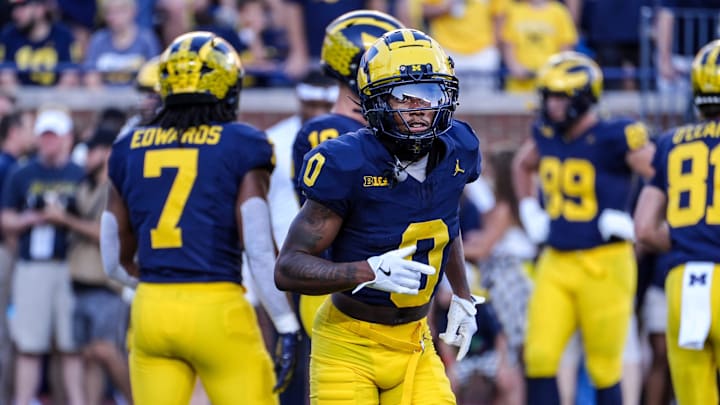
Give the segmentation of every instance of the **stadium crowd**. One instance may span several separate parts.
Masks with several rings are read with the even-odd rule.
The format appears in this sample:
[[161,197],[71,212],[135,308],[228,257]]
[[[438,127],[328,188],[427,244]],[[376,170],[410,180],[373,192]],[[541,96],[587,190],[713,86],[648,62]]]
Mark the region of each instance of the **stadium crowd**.
[[[713,365],[715,360],[689,356],[665,336],[678,340],[682,281],[677,255],[658,253],[676,246],[655,237],[669,232],[683,246],[694,237],[664,229],[686,222],[685,206],[710,205],[690,199],[708,176],[697,176],[695,154],[670,164],[653,155],[656,145],[666,159],[673,148],[634,117],[605,119],[594,114],[604,90],[638,91],[643,74],[652,74],[655,90],[692,99],[706,119],[717,118],[718,46],[700,49],[716,36],[720,0],[388,0],[325,2],[302,0],[0,0],[0,404],[130,404],[133,397],[128,359],[134,337],[128,333],[137,274],[105,274],[100,222],[112,185],[107,162],[118,134],[152,121],[175,87],[160,84],[161,55],[182,33],[207,30],[236,49],[243,67],[242,87],[292,87],[299,105],[298,113],[265,130],[276,153],[267,197],[276,248],[287,256],[283,243],[305,197],[334,204],[313,191],[306,168],[310,150],[327,140],[379,122],[367,120],[355,100],[362,98],[356,72],[365,44],[343,43],[346,26],[367,24],[374,14],[344,26],[349,11],[377,10],[389,13],[379,32],[357,28],[372,39],[402,26],[419,29],[431,36],[451,59],[461,92],[540,92],[539,123],[556,122],[556,127],[530,127],[525,145],[484,146],[482,128],[477,128],[483,160],[481,177],[471,180],[470,167],[455,163],[455,174],[469,175],[458,205],[467,282],[473,295],[477,328],[463,357],[442,332],[451,327],[462,287],[439,279],[428,315],[430,338],[442,361],[449,384],[459,404],[616,404],[641,404],[700,403],[718,393],[685,387],[702,372],[672,378],[685,385],[673,388],[669,366],[684,367],[693,362]],[[283,405],[311,403],[310,341],[314,317],[326,298],[304,301],[305,295],[291,294],[301,329],[280,327],[262,293],[267,287],[246,264],[243,273],[247,299],[253,305],[264,343],[272,357],[295,353],[294,373],[282,374],[276,390]],[[133,111],[106,108],[84,122],[55,99],[30,112],[17,108],[17,93],[28,86],[85,87],[110,92],[119,86],[134,87],[142,97]],[[670,199],[667,223],[638,215],[635,226],[631,217],[643,186]],[[645,5],[654,8],[653,64],[647,73],[641,70],[641,8]],[[563,150],[553,143],[553,132],[574,131],[584,144]],[[192,404],[210,404],[200,377],[193,382]],[[691,187],[656,177],[672,170]],[[598,178],[597,198],[585,189],[587,177]],[[702,338],[698,354],[718,350]],[[397,159],[401,171],[413,167],[414,159]],[[708,219],[706,232],[718,237],[717,224]],[[671,298],[664,293],[667,275],[672,275]],[[709,161],[716,172],[719,154],[710,152]],[[661,209],[640,198],[641,209]],[[703,58],[695,71],[692,62],[699,50]],[[693,252],[693,260],[719,261]],[[718,238],[704,248],[720,251]],[[561,272],[584,273],[576,281]],[[292,287],[292,291],[339,291]],[[711,131],[707,125],[686,131]],[[369,186],[382,185],[381,179],[371,179]],[[713,270],[701,270],[710,281]]]

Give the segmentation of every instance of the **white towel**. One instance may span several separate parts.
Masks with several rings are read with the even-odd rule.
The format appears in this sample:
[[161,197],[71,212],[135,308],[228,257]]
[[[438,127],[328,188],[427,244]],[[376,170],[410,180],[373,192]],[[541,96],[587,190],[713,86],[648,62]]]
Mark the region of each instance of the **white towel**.
[[693,350],[702,350],[711,326],[711,307],[710,300],[714,263],[708,262],[688,262],[684,268],[681,304],[681,317],[678,343],[680,347]]

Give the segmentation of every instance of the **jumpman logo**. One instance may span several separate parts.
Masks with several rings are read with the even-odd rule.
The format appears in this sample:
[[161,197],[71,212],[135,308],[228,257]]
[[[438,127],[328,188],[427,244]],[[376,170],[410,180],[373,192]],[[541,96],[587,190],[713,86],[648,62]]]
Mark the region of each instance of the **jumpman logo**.
[[464,173],[466,171],[460,167],[459,163],[459,159],[456,159],[456,163],[453,176],[455,176],[460,173]]

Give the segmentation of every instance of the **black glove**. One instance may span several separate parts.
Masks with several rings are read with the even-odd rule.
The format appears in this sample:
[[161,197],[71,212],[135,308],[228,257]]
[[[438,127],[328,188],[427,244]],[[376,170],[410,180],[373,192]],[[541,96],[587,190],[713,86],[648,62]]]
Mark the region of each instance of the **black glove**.
[[296,362],[296,358],[298,350],[298,344],[301,338],[299,331],[297,332],[279,334],[276,344],[275,355],[275,362],[276,384],[273,388],[273,392],[278,393],[282,393],[290,383],[294,373],[294,369]]

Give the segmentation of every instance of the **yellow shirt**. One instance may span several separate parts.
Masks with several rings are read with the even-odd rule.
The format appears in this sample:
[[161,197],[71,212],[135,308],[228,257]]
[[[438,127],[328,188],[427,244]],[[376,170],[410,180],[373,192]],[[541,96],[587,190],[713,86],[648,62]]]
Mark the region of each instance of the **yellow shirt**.
[[[479,52],[496,43],[494,32],[494,17],[501,17],[505,12],[511,0],[449,0],[453,1],[464,1],[464,12],[459,16],[454,16],[447,14],[432,19],[429,24],[429,34],[447,50],[456,53],[469,55]],[[435,5],[442,4],[444,0],[424,0],[424,4]]]
[[[552,0],[539,6],[524,2],[513,3],[509,8],[503,29],[503,36],[506,42],[512,45],[517,62],[529,70],[535,72],[545,63],[550,56],[568,47],[574,46],[577,41],[577,33],[569,12],[565,6],[557,1]],[[534,79],[520,80],[508,77],[505,88],[510,91],[533,91],[535,86]]]

